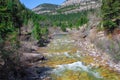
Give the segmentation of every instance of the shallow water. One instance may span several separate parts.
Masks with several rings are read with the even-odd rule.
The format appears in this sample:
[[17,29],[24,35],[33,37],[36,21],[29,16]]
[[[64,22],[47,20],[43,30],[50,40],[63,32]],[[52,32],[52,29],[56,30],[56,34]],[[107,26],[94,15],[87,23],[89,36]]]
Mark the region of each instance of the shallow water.
[[[77,46],[76,47],[74,43],[75,41],[68,35],[70,34],[58,34],[56,35],[55,35],[53,40],[52,41],[47,47],[47,51],[48,55],[47,53],[48,60],[44,63],[44,67],[45,66],[53,68],[50,72],[50,73],[52,80],[119,80],[120,77],[118,76],[120,75],[115,72],[111,73],[108,72],[111,72],[111,70],[109,70],[109,68],[103,66],[96,68],[92,67],[89,65],[92,61],[89,60],[93,60],[92,57],[85,58],[84,60],[86,60],[86,58],[89,64],[85,65],[85,62],[81,59],[83,59],[83,55],[82,57],[81,54],[85,54],[80,51],[80,50]],[[107,71],[108,73],[106,73]]]
[[83,65],[83,63],[79,61],[77,62],[76,62],[69,64],[58,65],[58,67],[57,68],[53,70],[53,73],[57,75],[61,75],[61,77],[63,73],[61,72],[64,72],[67,68],[67,70],[78,71],[84,71],[91,74],[95,77],[98,78],[102,78],[98,72],[95,72],[91,70],[89,66],[87,66]]

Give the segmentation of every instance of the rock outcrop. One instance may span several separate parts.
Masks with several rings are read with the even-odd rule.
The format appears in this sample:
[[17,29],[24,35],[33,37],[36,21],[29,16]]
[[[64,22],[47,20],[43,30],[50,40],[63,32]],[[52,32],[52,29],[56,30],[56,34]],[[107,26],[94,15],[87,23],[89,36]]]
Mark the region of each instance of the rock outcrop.
[[67,6],[72,5],[79,4],[83,5],[89,3],[95,3],[95,1],[91,0],[67,0],[61,4],[63,5],[61,6]]
[[65,14],[69,13],[78,12],[85,10],[95,9],[101,6],[101,0],[68,0],[64,1],[61,5],[49,4],[42,4],[34,8],[33,11],[38,14],[45,14],[46,13],[57,14],[61,12],[62,13],[67,13]]

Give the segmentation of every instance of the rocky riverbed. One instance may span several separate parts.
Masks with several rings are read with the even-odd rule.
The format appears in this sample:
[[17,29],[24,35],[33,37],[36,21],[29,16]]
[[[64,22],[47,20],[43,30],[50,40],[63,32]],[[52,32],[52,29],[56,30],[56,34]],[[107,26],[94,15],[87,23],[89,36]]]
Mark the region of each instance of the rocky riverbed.
[[[83,33],[81,36],[81,30],[72,30],[65,33],[58,33],[53,35],[50,43],[45,47],[37,47],[35,51],[36,52],[33,56],[38,55],[36,59],[34,56],[34,62],[30,62],[32,63],[31,67],[26,69],[26,70],[29,74],[27,78],[25,79],[32,80],[84,80],[119,80],[120,78],[120,67],[119,63],[115,63],[108,53],[104,52],[101,50],[97,48],[95,44],[91,42],[91,38],[90,36],[85,34],[82,32]],[[33,55],[32,52],[31,54]],[[37,61],[35,60],[38,59]]]
[[[97,48],[94,44],[90,42],[91,41],[86,38],[75,37],[80,35],[77,34],[79,33],[74,33],[68,32],[68,34],[59,34],[55,35],[53,39],[47,47],[43,48],[42,47],[42,52],[46,52],[42,54],[47,57],[48,60],[42,62],[42,64],[37,64],[37,66],[44,67],[48,67],[52,69],[49,72],[48,70],[49,75],[49,79],[47,80],[79,80],[77,79],[82,80],[84,77],[85,79],[86,80],[119,80],[120,77],[119,76],[120,67],[118,63],[114,63],[112,59],[107,53],[103,52]],[[41,49],[39,49],[38,52],[41,52]],[[73,38],[73,35],[77,35],[75,36]],[[77,32],[76,30],[75,32]]]

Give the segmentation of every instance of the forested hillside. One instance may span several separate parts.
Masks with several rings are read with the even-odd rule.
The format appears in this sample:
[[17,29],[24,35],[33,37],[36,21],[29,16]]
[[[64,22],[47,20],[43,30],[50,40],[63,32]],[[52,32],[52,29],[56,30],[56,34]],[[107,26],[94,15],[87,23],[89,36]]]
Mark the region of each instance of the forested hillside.
[[[0,74],[0,79],[5,80],[9,80],[10,77],[7,77],[12,74],[7,73],[7,72],[11,72],[12,70],[13,74],[16,70],[15,66],[20,66],[19,64],[19,60],[16,60],[19,58],[20,52],[19,50],[20,46],[20,35],[22,34],[21,31],[21,26],[22,28],[25,24],[27,28],[27,26],[29,21],[32,21],[33,23],[32,32],[28,34],[34,35],[33,36],[34,38],[38,40],[40,40],[42,36],[46,34],[47,33],[48,33],[46,28],[45,27],[41,28],[39,24],[39,23],[41,20],[45,20],[45,18],[41,16],[36,14],[30,10],[26,8],[23,4],[21,4],[19,0],[1,0],[0,3],[0,57],[2,61],[5,64],[0,63],[0,70],[3,70],[2,74]],[[14,73],[17,74],[17,73],[18,72]],[[14,75],[14,74],[12,75],[13,77]],[[18,77],[17,75],[16,77]],[[18,73],[19,75],[19,72]]]
[[104,28],[111,31],[120,26],[120,0],[115,0],[117,1],[111,0],[103,0],[102,3],[102,7],[101,8],[102,12],[102,16],[103,20],[102,19],[103,23]]
[[43,3],[45,4],[41,4],[31,10],[35,12],[38,14],[50,13],[56,11],[56,9],[60,6],[55,4]]
[[63,14],[49,15],[42,15],[44,16],[48,19],[47,20],[45,23],[49,25],[47,26],[59,27],[64,31],[66,31],[66,28],[72,28],[70,29],[74,28],[78,28],[77,29],[81,26],[87,23],[89,20],[87,16],[89,12],[90,11],[85,11],[81,12],[68,14]]

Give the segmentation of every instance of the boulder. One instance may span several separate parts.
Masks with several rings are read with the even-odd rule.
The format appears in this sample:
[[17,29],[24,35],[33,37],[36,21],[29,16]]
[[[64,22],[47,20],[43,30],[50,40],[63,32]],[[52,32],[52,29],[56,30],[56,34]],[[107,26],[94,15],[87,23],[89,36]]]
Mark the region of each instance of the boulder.
[[46,39],[42,39],[44,38],[40,39],[35,45],[35,46],[42,47],[47,46],[47,45],[50,41]]
[[90,30],[88,36],[88,40],[91,40],[89,41],[94,42],[95,38],[96,38],[97,30],[98,29],[94,28]]
[[40,61],[41,59],[42,61],[47,59],[42,55],[37,53],[23,53],[20,59],[21,62],[30,62],[30,63],[34,62],[32,63]]

